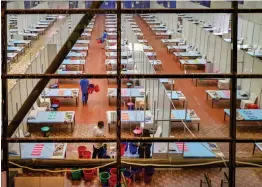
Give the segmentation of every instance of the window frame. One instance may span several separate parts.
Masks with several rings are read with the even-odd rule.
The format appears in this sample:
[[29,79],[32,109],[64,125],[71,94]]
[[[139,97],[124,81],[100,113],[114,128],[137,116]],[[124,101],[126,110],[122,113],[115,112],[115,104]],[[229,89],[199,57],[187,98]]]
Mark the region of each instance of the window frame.
[[[120,146],[121,141],[129,141],[133,142],[137,141],[166,142],[182,141],[185,142],[220,142],[229,143],[229,159],[228,163],[229,175],[229,186],[235,186],[235,178],[236,168],[242,166],[236,163],[236,143],[254,143],[262,140],[254,139],[236,139],[236,102],[237,80],[239,78],[243,79],[248,78],[262,78],[262,74],[237,74],[237,37],[238,13],[262,13],[262,9],[238,9],[238,1],[232,1],[232,8],[224,9],[121,9],[121,1],[117,1],[117,8],[112,10],[90,9],[36,9],[14,9],[7,10],[6,7],[7,2],[1,1],[2,8],[1,9],[2,15],[1,19],[2,29],[2,83],[2,118],[3,122],[2,129],[2,138],[3,160],[2,169],[9,172],[8,143],[11,142],[77,142],[116,142],[118,150],[116,164],[119,169],[121,165]],[[160,74],[153,74],[139,75],[135,74],[131,75],[121,75],[121,58],[120,54],[121,50],[121,14],[138,14],[140,13],[221,13],[231,13],[232,19],[231,24],[232,32],[231,39],[232,43],[231,52],[231,73],[227,74]],[[90,74],[74,75],[37,74],[7,74],[7,65],[6,61],[7,57],[7,15],[10,14],[84,14],[88,13],[93,14],[117,14],[117,75],[94,75]],[[121,111],[121,80],[124,78],[137,78],[139,79],[152,78],[221,78],[231,78],[231,88],[230,111],[231,111],[229,127],[229,138],[198,138],[194,139],[184,138],[127,138],[121,137],[121,121],[120,117]],[[59,78],[63,79],[74,78],[91,78],[95,79],[108,78],[112,78],[117,79],[117,124],[116,128],[117,134],[117,138],[109,138],[105,139],[101,138],[78,138],[50,138],[47,140],[43,138],[35,139],[28,138],[24,139],[11,138],[8,134],[8,110],[7,102],[8,98],[7,87],[7,79],[30,79],[39,79],[48,80],[51,78]],[[120,170],[118,169],[117,177],[120,184]],[[19,116],[22,118],[25,116]]]

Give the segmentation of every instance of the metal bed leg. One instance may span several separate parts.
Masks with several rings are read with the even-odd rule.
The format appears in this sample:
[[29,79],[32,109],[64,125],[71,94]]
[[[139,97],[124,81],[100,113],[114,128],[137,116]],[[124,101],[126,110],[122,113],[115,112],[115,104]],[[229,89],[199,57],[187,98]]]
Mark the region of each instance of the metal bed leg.
[[256,154],[255,153],[256,145],[254,142],[252,155]]

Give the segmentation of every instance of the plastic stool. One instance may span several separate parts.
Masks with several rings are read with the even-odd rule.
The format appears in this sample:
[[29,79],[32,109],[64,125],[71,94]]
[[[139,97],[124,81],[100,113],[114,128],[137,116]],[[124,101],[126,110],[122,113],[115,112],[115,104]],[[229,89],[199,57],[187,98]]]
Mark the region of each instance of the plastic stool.
[[43,132],[43,137],[48,137],[50,134],[50,128],[47,126],[45,126],[41,128],[42,134]]
[[128,83],[127,81],[126,86],[129,88],[133,86],[133,83],[129,82]]
[[128,103],[127,104],[128,110],[134,110],[135,108],[135,104],[131,102],[130,102]]
[[59,104],[52,104],[51,107],[54,111],[57,111],[59,107]]

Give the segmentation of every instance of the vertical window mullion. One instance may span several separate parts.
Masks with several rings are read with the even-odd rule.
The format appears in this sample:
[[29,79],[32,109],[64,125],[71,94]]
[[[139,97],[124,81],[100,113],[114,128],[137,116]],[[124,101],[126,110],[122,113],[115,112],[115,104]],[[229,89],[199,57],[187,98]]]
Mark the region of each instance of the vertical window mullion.
[[[3,164],[1,169],[6,172],[6,179],[2,179],[2,180],[6,180],[6,185],[9,186],[9,174],[8,161],[9,163],[8,156],[8,143],[6,139],[7,138],[8,124],[8,90],[7,79],[3,77],[2,82],[2,121],[3,119],[2,128],[2,136],[3,140],[1,144],[3,152]],[[2,35],[2,39],[1,43],[2,49],[2,65],[1,63],[2,69],[2,74],[5,75],[7,74],[7,19],[6,10],[7,2],[3,1],[1,3],[1,12],[2,16],[1,17]]]
[[120,170],[121,166],[121,142],[121,1],[117,1],[117,123],[116,127],[117,151],[117,182],[118,186],[121,186],[121,174]]
[[236,95],[237,89],[237,28],[238,22],[237,24],[238,18],[238,12],[237,14],[238,6],[238,1],[232,1],[232,7],[234,10],[231,16],[232,16],[231,23],[231,31],[232,29],[231,38],[232,43],[231,54],[231,72],[233,76],[232,75],[231,84],[231,90],[230,115],[230,127],[229,131],[230,137],[232,140],[229,144],[229,186],[235,187],[236,169],[236,162],[235,164],[236,158],[236,101],[237,93]]

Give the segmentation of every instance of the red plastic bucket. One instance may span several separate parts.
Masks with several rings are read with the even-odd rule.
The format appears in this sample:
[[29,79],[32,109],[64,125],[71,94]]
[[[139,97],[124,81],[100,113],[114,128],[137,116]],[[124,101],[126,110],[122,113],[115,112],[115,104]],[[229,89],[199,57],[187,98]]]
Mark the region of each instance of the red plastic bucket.
[[127,187],[131,187],[131,182],[133,181],[129,178],[125,178],[127,186]]
[[88,181],[93,179],[94,177],[94,170],[92,169],[90,170],[83,170],[84,178],[84,179]]
[[125,152],[126,146],[126,144],[121,144],[121,156],[123,156]]
[[67,170],[66,175],[68,180],[69,179],[70,181],[71,177],[71,169],[69,168],[65,169]]
[[84,146],[79,146],[78,149],[79,158],[82,158],[82,155],[84,151],[86,151],[87,148]]
[[91,157],[91,152],[89,151],[83,151],[82,154],[82,158],[86,159],[90,159]]
[[117,177],[115,176],[111,176],[109,179],[109,187],[114,187],[117,183]]
[[111,176],[115,176],[116,178],[117,174],[117,168],[111,168],[110,170],[110,174]]
[[95,168],[94,170],[93,168],[94,175],[97,175],[97,168]]

